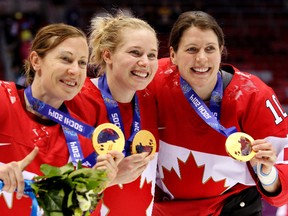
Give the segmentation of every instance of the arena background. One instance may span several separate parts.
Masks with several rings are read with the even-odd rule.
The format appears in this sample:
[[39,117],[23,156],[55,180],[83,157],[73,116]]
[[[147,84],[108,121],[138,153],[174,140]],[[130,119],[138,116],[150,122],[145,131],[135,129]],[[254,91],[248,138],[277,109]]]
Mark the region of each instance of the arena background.
[[173,23],[181,12],[189,10],[202,10],[207,12],[215,17],[223,29],[226,39],[226,46],[228,50],[228,57],[222,61],[233,64],[241,70],[249,72],[258,76],[265,82],[274,89],[281,103],[287,112],[288,106],[288,0],[174,0],[124,0],[120,1],[100,0],[0,0],[0,14],[1,18],[0,25],[0,79],[17,81],[19,84],[23,83],[23,78],[21,74],[23,61],[27,54],[30,42],[39,27],[49,23],[62,22],[77,26],[88,32],[90,18],[94,15],[106,12],[114,12],[113,8],[120,8],[126,13],[131,13],[138,17],[142,18],[149,22],[157,31],[160,42],[160,52],[159,57],[168,56],[167,43],[169,32]]

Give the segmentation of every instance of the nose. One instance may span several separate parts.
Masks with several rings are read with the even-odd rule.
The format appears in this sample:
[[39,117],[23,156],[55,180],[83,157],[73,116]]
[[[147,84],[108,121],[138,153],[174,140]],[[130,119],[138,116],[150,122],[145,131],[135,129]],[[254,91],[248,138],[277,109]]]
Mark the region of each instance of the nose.
[[200,62],[201,61],[206,60],[206,54],[204,50],[201,50],[197,53],[196,57],[196,61]]
[[139,59],[138,64],[139,66],[143,67],[147,67],[149,60],[147,56],[145,55],[144,55]]
[[81,69],[78,64],[77,62],[72,64],[71,64],[68,70],[68,74],[71,75],[76,75],[80,73]]

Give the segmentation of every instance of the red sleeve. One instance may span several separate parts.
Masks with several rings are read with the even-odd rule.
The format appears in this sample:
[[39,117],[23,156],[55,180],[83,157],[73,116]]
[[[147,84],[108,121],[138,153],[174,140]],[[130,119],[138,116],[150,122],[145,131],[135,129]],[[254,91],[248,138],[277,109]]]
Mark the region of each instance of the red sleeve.
[[[243,91],[242,94],[250,94],[250,97],[245,97],[245,101],[238,104],[244,104],[243,108],[236,109],[243,114],[240,120],[240,126],[242,130],[250,135],[255,139],[264,139],[270,136],[285,138],[287,137],[288,130],[287,129],[287,115],[284,110],[276,96],[275,92],[258,78],[253,76],[250,83],[241,82],[241,84],[246,86],[246,91],[248,92]],[[285,151],[288,154],[283,144],[280,146],[276,146],[280,143],[272,143],[275,148],[279,149],[278,153],[282,150],[283,156],[277,158],[277,163],[276,168],[277,168],[282,187],[280,194],[270,194],[264,193],[258,180],[257,186],[262,196],[266,201],[272,205],[277,206],[281,206],[288,203],[288,164],[283,164],[283,160],[285,160]],[[287,154],[286,161],[288,158]],[[234,83],[236,87],[238,86]]]
[[[255,139],[261,139],[270,136],[286,137],[287,133],[287,116],[280,104],[274,91],[258,78],[250,74],[239,72],[235,72],[234,76],[231,82],[225,90],[222,103],[222,108],[221,122],[229,124],[233,124],[237,122],[237,129],[250,135]],[[233,125],[223,125],[229,127]],[[225,113],[230,113],[229,115],[225,115]]]
[[276,165],[278,172],[279,180],[280,178],[282,188],[280,193],[275,195],[273,194],[269,194],[263,193],[263,190],[261,186],[259,185],[261,184],[258,180],[257,185],[258,189],[261,194],[263,199],[272,205],[278,207],[282,206],[288,203],[288,165],[286,164],[281,164],[277,165]]

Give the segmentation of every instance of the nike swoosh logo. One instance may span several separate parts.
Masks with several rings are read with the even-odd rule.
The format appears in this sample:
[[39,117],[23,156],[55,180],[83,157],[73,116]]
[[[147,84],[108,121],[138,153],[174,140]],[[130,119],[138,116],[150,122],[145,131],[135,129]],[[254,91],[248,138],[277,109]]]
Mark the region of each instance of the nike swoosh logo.
[[0,146],[10,145],[12,143],[0,143]]

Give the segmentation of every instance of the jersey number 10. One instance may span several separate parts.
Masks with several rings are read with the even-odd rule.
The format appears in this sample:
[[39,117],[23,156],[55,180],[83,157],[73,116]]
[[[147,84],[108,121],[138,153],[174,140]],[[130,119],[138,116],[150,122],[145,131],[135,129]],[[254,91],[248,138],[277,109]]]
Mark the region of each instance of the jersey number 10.
[[[266,107],[270,109],[275,119],[275,121],[276,125],[277,125],[284,120],[283,119],[281,116],[279,116],[275,109],[270,100],[267,100],[266,103]],[[284,118],[287,117],[287,113],[283,111],[283,110],[280,105],[275,95],[272,95],[273,102],[276,104],[277,108],[281,113]]]

